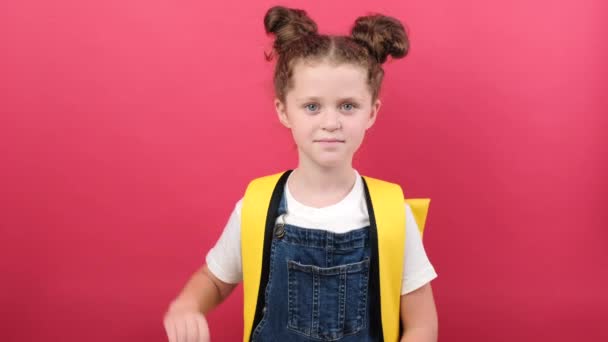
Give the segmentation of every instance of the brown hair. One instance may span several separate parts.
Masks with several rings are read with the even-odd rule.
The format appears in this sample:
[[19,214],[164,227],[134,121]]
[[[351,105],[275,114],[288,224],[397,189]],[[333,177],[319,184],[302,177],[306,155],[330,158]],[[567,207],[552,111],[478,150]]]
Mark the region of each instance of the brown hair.
[[274,52],[267,56],[268,61],[272,59],[274,54],[278,55],[278,59],[275,69],[274,78],[275,94],[281,101],[285,102],[285,95],[292,85],[291,79],[295,62],[300,61],[320,61],[326,58],[335,63],[350,63],[364,67],[368,72],[368,80],[373,102],[378,97],[384,73],[382,66],[389,55],[395,58],[401,58],[406,56],[409,46],[409,41],[403,26],[397,19],[379,14],[359,17],[352,28],[350,36],[340,36],[322,35],[317,33],[317,25],[307,15],[305,11],[298,9],[292,9],[276,5],[268,10],[264,19],[266,33],[275,35],[273,47]]

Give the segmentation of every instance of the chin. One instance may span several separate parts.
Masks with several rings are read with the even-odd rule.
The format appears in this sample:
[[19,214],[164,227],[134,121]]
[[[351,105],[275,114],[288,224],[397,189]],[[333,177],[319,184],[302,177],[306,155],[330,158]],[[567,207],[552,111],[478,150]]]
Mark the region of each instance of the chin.
[[316,160],[316,164],[323,168],[334,168],[342,166],[346,164],[347,164],[347,160],[341,159],[323,159],[319,160]]
[[324,151],[321,153],[307,153],[304,151],[300,151],[300,158],[304,158],[321,168],[326,169],[330,169],[343,166],[352,164],[352,155],[350,159],[348,155],[342,152],[335,153]]

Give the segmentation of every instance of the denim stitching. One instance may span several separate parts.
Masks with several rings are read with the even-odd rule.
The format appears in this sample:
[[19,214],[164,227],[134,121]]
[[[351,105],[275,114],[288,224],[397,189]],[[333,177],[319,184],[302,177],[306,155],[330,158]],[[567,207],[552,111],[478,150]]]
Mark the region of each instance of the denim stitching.
[[273,267],[273,263],[272,261],[274,258],[276,246],[276,241],[273,237],[273,240],[271,244],[271,248],[270,259],[271,260],[269,270],[269,276],[267,284],[265,291],[265,297],[264,308],[267,310],[263,314],[262,318],[257,326],[253,332],[251,340],[255,341],[257,337],[261,332],[267,320],[268,313],[268,309],[269,305],[268,306],[270,288],[272,283]]
[[[288,328],[293,331],[310,338],[323,341],[331,341],[339,339],[345,336],[353,335],[359,332],[367,326],[366,321],[367,296],[370,258],[366,256],[364,260],[354,263],[326,268],[322,268],[312,265],[303,265],[291,260],[287,260],[288,265],[289,279],[288,289],[289,293],[288,304],[290,307],[288,311]],[[339,323],[340,331],[331,333],[329,332],[320,331],[319,302],[319,294],[321,283],[319,278],[324,273],[326,275],[339,277],[339,299],[338,307],[340,311],[339,316]],[[299,316],[297,300],[298,296],[297,285],[297,280],[295,276],[295,272],[299,272],[306,273],[313,278],[313,297],[312,301],[313,309],[311,315],[311,327],[310,331],[297,325]],[[359,295],[357,315],[353,330],[345,331],[346,313],[346,283],[348,274],[360,274],[360,280],[358,289]]]

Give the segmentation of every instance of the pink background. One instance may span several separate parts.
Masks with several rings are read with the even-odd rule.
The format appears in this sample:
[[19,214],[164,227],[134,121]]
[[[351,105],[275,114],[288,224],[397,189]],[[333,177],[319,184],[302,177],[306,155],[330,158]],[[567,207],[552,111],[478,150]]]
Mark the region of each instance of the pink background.
[[[272,40],[264,35],[262,18],[272,1],[170,1],[166,0],[42,1],[23,0],[0,3],[0,320],[2,341],[165,341],[162,320],[164,310],[213,245],[250,178],[295,167],[296,153],[289,133],[277,122],[272,105],[272,64],[263,60]],[[411,56],[387,64],[381,115],[357,157],[356,166],[361,173],[400,183],[408,196],[433,198],[425,239],[426,249],[440,276],[433,284],[439,313],[440,341],[607,341],[608,293],[608,197],[608,4],[601,0],[534,1],[440,0],[350,1],[283,1],[285,5],[305,8],[325,33],[346,33],[357,16],[376,11],[398,17],[408,25],[412,42]],[[242,334],[241,288],[209,318],[214,341],[237,341]]]

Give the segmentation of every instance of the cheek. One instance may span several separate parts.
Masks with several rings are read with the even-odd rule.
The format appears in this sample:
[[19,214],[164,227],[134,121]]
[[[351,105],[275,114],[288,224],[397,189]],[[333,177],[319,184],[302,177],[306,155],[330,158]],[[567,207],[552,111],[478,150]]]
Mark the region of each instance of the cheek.
[[297,125],[292,127],[292,134],[295,141],[298,142],[304,141],[310,137],[312,133],[310,129],[301,126],[301,125]]
[[295,122],[293,127],[296,132],[301,136],[304,135],[308,135],[315,131],[315,123],[310,120],[301,120],[296,122]]
[[364,139],[366,132],[366,128],[365,124],[358,124],[354,127],[351,127],[351,129],[349,132],[350,137],[351,141],[355,143],[357,146],[361,144]]
[[350,135],[359,137],[360,136],[364,136],[366,131],[367,126],[365,125],[368,123],[361,121],[356,121],[358,122],[353,122],[349,127],[348,132],[349,130]]

